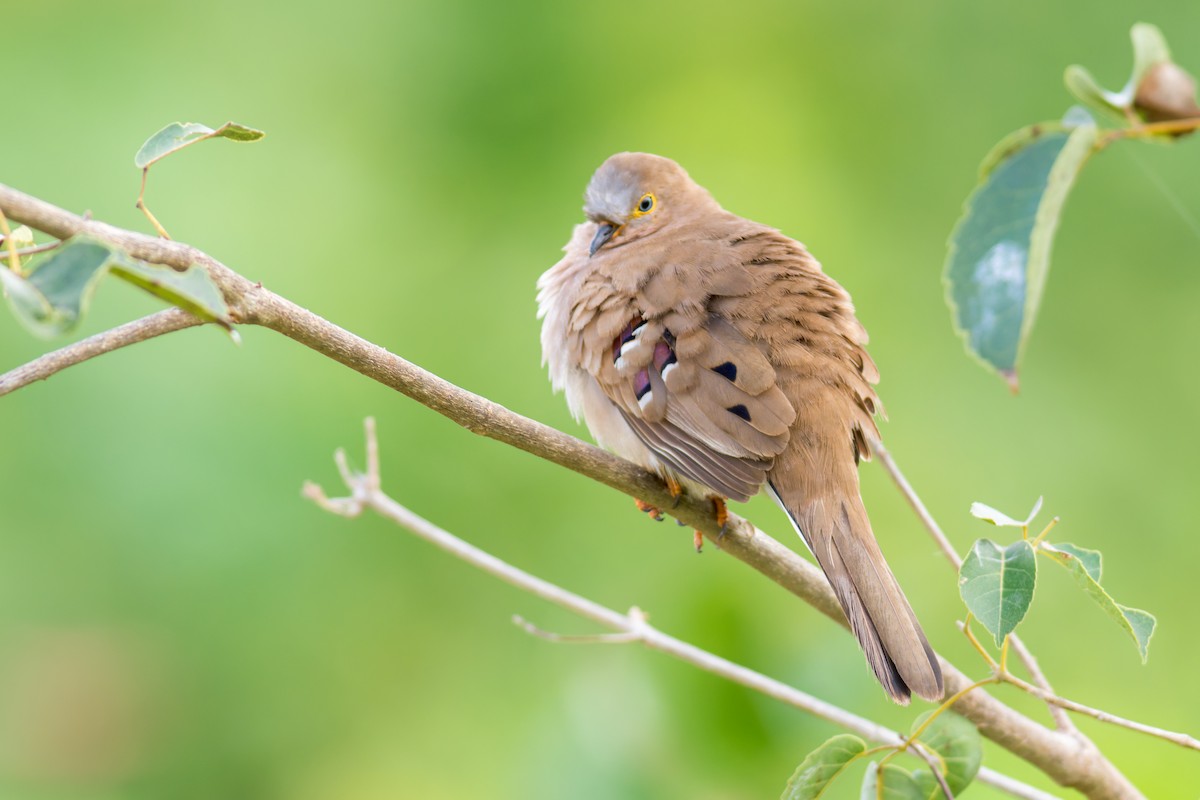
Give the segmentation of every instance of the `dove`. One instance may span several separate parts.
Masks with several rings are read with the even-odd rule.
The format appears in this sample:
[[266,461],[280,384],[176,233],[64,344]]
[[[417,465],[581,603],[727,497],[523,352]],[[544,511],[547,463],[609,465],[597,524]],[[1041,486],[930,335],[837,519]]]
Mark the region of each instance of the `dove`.
[[876,436],[878,370],[866,351],[867,333],[857,319],[848,293],[824,271],[802,244],[767,226],[728,212],[671,159],[644,153],[619,153],[606,160],[592,176],[584,195],[586,220],[575,227],[562,259],[539,278],[537,297],[543,355],[553,385],[602,447],[661,474],[676,494],[683,488],[713,498],[721,518],[725,499],[743,502],[763,490],[782,508],[826,575],[875,676],[893,700],[905,705],[913,694],[937,702],[944,692],[939,662],[877,544],[859,491],[858,462],[871,457],[870,439]]

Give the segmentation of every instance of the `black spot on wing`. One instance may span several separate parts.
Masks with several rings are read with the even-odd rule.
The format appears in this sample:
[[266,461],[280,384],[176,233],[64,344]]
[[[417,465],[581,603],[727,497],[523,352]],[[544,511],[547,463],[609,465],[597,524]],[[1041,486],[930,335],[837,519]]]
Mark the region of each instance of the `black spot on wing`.
[[749,411],[744,404],[738,404],[726,409],[731,413],[749,422],[751,418]]
[[737,378],[737,366],[733,363],[728,361],[712,368],[712,371],[722,376],[731,382],[735,382]]

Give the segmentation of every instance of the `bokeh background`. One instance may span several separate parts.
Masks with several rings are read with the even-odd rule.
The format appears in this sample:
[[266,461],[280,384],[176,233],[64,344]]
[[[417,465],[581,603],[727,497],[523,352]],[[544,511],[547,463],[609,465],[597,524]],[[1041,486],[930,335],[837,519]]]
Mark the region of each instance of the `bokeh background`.
[[[1118,146],[1088,165],[1068,206],[1019,398],[968,358],[952,332],[939,281],[945,241],[985,152],[1012,128],[1061,115],[1070,102],[1060,75],[1074,61],[1113,87],[1129,74],[1128,27],[1140,19],[1160,25],[1183,66],[1200,72],[1200,5],[1176,2],[823,4],[806,2],[587,4],[535,2],[148,3],[6,2],[0,180],[74,210],[141,231],[133,153],[168,121],[241,122],[269,132],[262,144],[204,143],[155,167],[147,199],[169,230],[278,292],[463,386],[559,428],[581,434],[541,370],[533,284],[569,237],[589,174],[611,152],[638,148],[675,157],[727,207],[800,237],[853,294],[882,373],[888,443],[960,550],[994,531],[966,514],[975,499],[1020,516],[1040,494],[1063,521],[1056,536],[1106,553],[1106,583],[1120,601],[1156,612],[1161,623],[1146,667],[1115,625],[1049,566],[1022,633],[1063,695],[1171,729],[1200,729],[1195,585],[1200,318],[1200,143]],[[777,796],[797,762],[835,728],[642,648],[555,645],[526,636],[508,621],[516,612],[553,631],[590,632],[590,625],[475,572],[377,518],[335,519],[299,497],[305,478],[339,489],[330,454],[341,445],[361,464],[361,419],[378,417],[387,490],[411,508],[510,562],[618,609],[640,605],[663,630],[888,724],[906,728],[917,711],[888,705],[850,636],[714,547],[696,557],[687,531],[637,515],[628,498],[461,429],[421,406],[268,331],[245,329],[240,348],[213,329],[194,329],[107,356],[0,400],[0,795],[4,798],[752,798]],[[984,669],[953,627],[963,614],[952,575],[879,467],[864,466],[864,492],[883,546],[938,649],[982,677]],[[1084,721],[1083,726],[1150,797],[1195,797],[1200,760],[1166,743]],[[103,283],[80,337],[150,312],[157,302],[120,283]],[[0,313],[0,370],[50,349]],[[1038,774],[989,745],[986,764],[1051,789]],[[760,498],[745,513],[794,544],[783,518]],[[1041,720],[1045,711],[1008,690],[1003,694]],[[833,796],[858,796],[852,779]]]

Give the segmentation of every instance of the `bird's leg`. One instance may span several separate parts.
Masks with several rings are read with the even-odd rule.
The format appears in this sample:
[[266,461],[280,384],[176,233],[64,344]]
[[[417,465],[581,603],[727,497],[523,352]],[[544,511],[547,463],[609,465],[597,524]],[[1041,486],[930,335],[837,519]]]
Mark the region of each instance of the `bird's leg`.
[[717,523],[719,527],[718,540],[724,537],[728,523],[728,510],[724,499],[718,496],[714,496],[710,498],[713,505]]
[[683,494],[683,487],[673,475],[666,473],[663,477],[666,484],[667,488],[673,499],[672,508],[677,507]]
[[[720,527],[717,537],[718,542],[724,537],[728,523],[728,513],[726,504],[723,498],[716,496],[712,496],[710,500],[713,506],[717,522]],[[694,546],[697,553],[702,552],[703,538],[702,533],[698,528],[694,532]]]

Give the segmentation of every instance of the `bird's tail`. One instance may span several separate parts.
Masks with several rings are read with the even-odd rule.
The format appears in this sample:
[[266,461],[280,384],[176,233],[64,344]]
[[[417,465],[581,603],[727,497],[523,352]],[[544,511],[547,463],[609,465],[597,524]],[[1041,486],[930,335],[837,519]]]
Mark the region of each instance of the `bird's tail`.
[[829,485],[789,487],[769,483],[771,494],[787,514],[825,573],[874,674],[895,702],[907,705],[911,693],[934,702],[941,700],[944,692],[942,676],[936,654],[932,650],[904,594],[879,549],[858,491],[856,479],[851,491],[833,491]]

